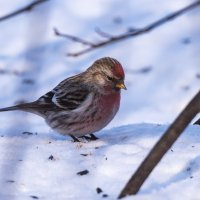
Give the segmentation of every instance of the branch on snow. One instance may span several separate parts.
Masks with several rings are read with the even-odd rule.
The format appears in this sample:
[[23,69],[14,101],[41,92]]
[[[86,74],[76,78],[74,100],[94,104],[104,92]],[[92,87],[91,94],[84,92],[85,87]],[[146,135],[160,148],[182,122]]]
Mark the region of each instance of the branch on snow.
[[153,170],[163,157],[175,142],[194,117],[200,112],[200,90],[196,95],[189,103],[173,123],[164,134],[159,141],[158,141],[149,154],[142,163],[130,179],[122,191],[119,196],[119,198],[122,198],[128,195],[132,195],[137,193],[140,189],[143,184]]
[[103,41],[94,43],[89,41],[85,41],[84,39],[74,36],[67,34],[62,34],[56,29],[54,29],[56,35],[59,36],[64,37],[72,41],[82,43],[80,44],[87,45],[88,47],[80,51],[73,53],[68,53],[67,56],[72,56],[74,57],[79,56],[86,53],[107,45],[118,42],[122,40],[138,36],[149,32],[156,28],[157,28],[174,19],[180,16],[186,12],[190,10],[196,8],[194,7],[200,6],[200,0],[197,1],[181,9],[162,18],[150,24],[143,28],[130,30],[122,34],[115,36],[112,35],[98,29],[95,30],[98,34],[104,38],[104,40]]
[[31,3],[15,11],[13,11],[13,12],[6,15],[2,17],[0,17],[0,22],[16,16],[24,12],[29,12],[35,7],[40,4],[45,2],[49,0],[36,0]]

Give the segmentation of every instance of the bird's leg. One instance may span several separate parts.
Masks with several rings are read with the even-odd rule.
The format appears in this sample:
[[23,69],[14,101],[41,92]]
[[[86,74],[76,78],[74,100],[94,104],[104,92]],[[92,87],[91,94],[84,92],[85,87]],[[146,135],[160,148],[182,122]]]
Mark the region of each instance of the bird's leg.
[[80,142],[80,140],[76,137],[72,135],[69,136],[73,139],[73,142]]
[[95,140],[100,139],[93,134],[88,134],[91,136],[90,139],[91,140]]

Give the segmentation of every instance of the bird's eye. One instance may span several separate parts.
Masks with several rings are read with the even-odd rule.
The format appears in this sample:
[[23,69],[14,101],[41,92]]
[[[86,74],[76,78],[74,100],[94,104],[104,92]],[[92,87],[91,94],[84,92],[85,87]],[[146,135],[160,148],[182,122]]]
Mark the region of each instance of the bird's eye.
[[107,79],[110,81],[114,80],[113,79],[112,77],[108,76],[107,75]]

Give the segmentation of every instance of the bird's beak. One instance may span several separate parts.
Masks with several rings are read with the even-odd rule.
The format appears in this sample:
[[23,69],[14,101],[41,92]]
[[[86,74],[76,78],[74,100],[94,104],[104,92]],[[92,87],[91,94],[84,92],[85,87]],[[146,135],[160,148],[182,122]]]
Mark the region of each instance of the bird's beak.
[[125,86],[124,82],[119,82],[114,86],[119,89],[123,89],[127,90],[126,86]]

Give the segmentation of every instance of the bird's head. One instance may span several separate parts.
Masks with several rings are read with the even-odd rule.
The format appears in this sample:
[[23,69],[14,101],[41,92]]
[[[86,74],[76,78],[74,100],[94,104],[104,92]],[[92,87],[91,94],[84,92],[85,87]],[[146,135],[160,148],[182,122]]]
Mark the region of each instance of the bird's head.
[[96,84],[102,88],[115,91],[120,91],[120,89],[126,89],[126,87],[124,83],[125,75],[122,66],[116,59],[108,57],[104,57],[95,61],[91,67],[87,70],[92,76]]

